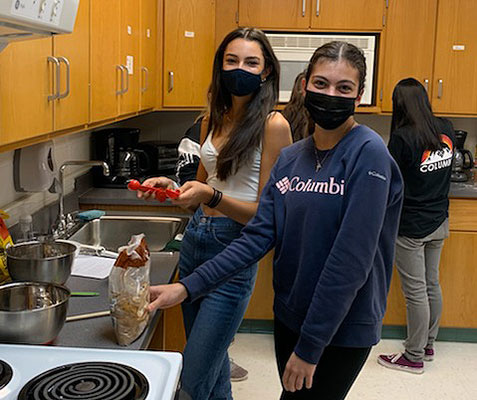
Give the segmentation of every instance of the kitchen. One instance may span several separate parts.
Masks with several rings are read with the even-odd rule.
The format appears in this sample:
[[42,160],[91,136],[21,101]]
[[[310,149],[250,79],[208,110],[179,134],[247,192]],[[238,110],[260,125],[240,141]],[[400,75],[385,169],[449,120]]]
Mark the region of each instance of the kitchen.
[[[16,192],[14,181],[14,150],[53,140],[57,167],[69,160],[95,160],[95,150],[90,144],[95,132],[105,128],[140,128],[141,141],[177,142],[204,107],[214,51],[225,34],[238,26],[256,26],[266,31],[294,33],[306,32],[369,33],[379,36],[376,55],[373,104],[359,107],[356,119],[377,131],[388,142],[392,108],[391,93],[397,81],[408,76],[415,76],[428,88],[434,110],[437,114],[449,117],[455,129],[468,132],[465,146],[474,156],[477,142],[477,106],[473,88],[475,50],[473,46],[475,6],[469,1],[429,0],[420,2],[384,0],[340,2],[333,8],[328,1],[274,1],[146,1],[81,0],[73,34],[9,44],[0,54],[0,164],[4,190],[0,195],[0,206],[10,214],[7,224],[11,230],[23,215],[33,215],[33,229],[39,231],[56,220],[58,194],[45,190],[35,193]],[[476,319],[473,311],[477,306],[473,288],[475,280],[473,264],[477,229],[474,186],[471,180],[451,185],[450,237],[446,242],[441,261],[441,279],[445,300],[441,334],[442,340],[475,342]],[[166,205],[138,201],[132,192],[111,195],[111,189],[91,189],[89,167],[79,166],[65,169],[65,211],[91,208],[124,213],[136,212],[148,215],[176,214],[181,211]],[[272,315],[271,267],[259,269],[256,288],[241,331],[270,331]],[[391,285],[383,337],[403,339],[406,321],[404,300],[395,274]],[[179,350],[183,344],[180,339],[180,315],[178,309],[164,311],[159,324],[163,323],[159,349]],[[46,98],[57,90],[63,93],[68,84],[66,63],[61,63],[58,81],[53,62],[47,63],[47,57],[65,57],[70,63],[70,95],[49,102]],[[80,299],[71,298],[76,314],[100,309],[81,309]],[[104,323],[103,332],[111,328],[109,318],[83,321]],[[270,266],[272,257],[268,256],[260,263]],[[236,383],[238,392],[249,383]],[[74,290],[89,290],[94,288],[77,286]],[[391,376],[379,371],[384,381]],[[270,358],[270,369],[274,369],[274,360]],[[64,328],[75,330],[69,322]],[[250,372],[250,383],[256,372]],[[460,363],[450,358],[449,363]]]

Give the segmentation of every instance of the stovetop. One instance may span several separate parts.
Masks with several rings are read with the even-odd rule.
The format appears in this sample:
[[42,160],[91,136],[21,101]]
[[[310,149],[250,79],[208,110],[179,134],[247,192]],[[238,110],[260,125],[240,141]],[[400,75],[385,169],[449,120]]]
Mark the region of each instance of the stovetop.
[[166,400],[172,400],[175,394],[182,364],[182,357],[179,353],[167,352],[73,348],[48,346],[9,345],[0,344],[0,399],[11,400]]

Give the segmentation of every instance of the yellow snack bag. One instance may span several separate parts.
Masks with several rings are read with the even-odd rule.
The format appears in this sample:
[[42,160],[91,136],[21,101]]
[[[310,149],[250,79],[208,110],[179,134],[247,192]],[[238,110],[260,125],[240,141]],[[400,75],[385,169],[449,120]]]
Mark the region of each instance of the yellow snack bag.
[[8,231],[8,229],[3,219],[9,218],[8,214],[7,214],[2,210],[0,210],[0,284],[4,283],[10,279],[10,277],[7,268],[6,256],[5,251],[7,247],[13,245],[12,239]]

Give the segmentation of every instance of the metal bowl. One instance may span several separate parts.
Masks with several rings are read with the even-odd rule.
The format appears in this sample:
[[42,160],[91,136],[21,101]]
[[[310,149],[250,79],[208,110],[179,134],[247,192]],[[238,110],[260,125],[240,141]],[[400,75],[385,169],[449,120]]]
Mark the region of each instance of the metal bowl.
[[8,271],[14,281],[24,281],[47,282],[60,284],[64,284],[71,274],[71,270],[77,248],[74,244],[65,242],[55,241],[42,243],[38,242],[32,242],[11,246],[6,249]]
[[0,342],[35,344],[41,344],[48,343],[55,339],[65,323],[70,292],[66,287],[50,283],[32,282],[18,282],[0,286]]

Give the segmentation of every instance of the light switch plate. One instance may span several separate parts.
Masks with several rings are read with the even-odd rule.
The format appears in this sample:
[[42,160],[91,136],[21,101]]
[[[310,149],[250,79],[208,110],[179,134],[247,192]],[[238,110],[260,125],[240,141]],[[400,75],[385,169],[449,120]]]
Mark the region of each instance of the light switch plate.
[[134,57],[129,55],[126,58],[126,66],[129,75],[133,75],[133,69]]

